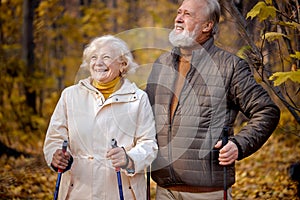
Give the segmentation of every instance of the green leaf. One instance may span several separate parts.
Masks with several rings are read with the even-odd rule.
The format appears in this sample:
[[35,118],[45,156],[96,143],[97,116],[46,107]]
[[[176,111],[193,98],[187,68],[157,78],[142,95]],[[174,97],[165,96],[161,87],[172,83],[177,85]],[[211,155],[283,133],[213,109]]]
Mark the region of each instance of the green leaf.
[[296,82],[300,83],[300,71],[298,70],[299,71],[282,72],[277,72],[273,74],[273,75],[269,77],[269,80],[273,80],[274,82],[274,86],[278,86],[285,82],[289,79],[294,82]]
[[296,51],[295,54],[290,54],[290,57],[300,60],[300,52],[298,51]]
[[275,7],[273,6],[269,6],[264,2],[258,2],[247,14],[246,18],[250,18],[249,17],[252,19],[256,17],[258,17],[258,18],[260,22],[270,17],[274,18],[276,15],[276,11],[277,11]]
[[289,37],[284,34],[276,32],[269,32],[265,33],[262,37],[263,40],[264,38],[268,40],[270,42],[275,41],[273,40],[277,40],[283,37],[284,37],[288,38]]

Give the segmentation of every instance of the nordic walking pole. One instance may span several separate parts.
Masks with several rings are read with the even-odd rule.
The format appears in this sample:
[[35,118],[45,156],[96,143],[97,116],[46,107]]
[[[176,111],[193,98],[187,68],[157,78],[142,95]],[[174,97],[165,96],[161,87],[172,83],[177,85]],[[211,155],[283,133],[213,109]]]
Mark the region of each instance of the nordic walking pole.
[[[224,179],[224,200],[227,200],[228,195],[227,194],[227,167],[225,166],[223,167]],[[228,127],[224,127],[223,130],[222,144],[223,148],[228,142]]]
[[[61,176],[63,172],[63,170],[59,169],[58,168],[58,173],[55,189],[54,196],[54,200],[57,200],[58,196],[59,188],[60,186]],[[67,144],[69,143],[65,140],[63,143],[62,148],[62,152],[65,153],[67,149]]]
[[149,200],[150,200],[150,175],[151,177],[150,170],[150,166],[148,166],[147,169],[147,192],[146,199]]
[[[120,200],[124,200],[122,186],[122,182],[121,178],[120,169],[119,167],[116,167],[115,170],[117,174],[118,185],[119,191]],[[117,145],[117,141],[114,139],[112,139],[111,144],[112,148],[114,148],[118,147]]]

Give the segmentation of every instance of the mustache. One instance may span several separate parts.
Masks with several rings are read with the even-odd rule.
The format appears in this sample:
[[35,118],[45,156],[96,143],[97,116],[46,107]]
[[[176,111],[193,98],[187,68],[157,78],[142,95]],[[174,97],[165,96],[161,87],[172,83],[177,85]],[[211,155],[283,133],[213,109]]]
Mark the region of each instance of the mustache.
[[177,26],[178,27],[185,29],[185,25],[181,23],[176,23],[174,24],[174,28],[175,30]]

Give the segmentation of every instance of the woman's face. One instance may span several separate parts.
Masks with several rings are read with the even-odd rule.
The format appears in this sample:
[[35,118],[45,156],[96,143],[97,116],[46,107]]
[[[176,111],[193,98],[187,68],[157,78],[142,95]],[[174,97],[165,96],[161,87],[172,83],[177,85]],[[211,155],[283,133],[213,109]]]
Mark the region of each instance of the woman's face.
[[118,55],[116,55],[116,52],[112,51],[112,49],[106,46],[104,46],[99,49],[99,50],[94,52],[91,57],[90,64],[89,62],[90,71],[92,78],[97,81],[103,83],[107,83],[113,80],[118,76],[120,75],[120,71],[124,64],[118,60]]

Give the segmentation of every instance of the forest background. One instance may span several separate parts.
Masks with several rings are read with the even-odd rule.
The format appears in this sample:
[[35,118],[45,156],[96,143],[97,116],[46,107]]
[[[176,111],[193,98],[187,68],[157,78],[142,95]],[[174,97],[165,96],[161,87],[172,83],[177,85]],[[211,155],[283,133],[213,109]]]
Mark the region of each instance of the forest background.
[[[47,167],[42,152],[42,148],[46,130],[52,113],[62,90],[87,75],[80,67],[83,48],[94,37],[109,34],[115,35],[125,40],[129,45],[140,67],[136,74],[129,77],[143,90],[153,62],[162,52],[169,50],[170,46],[167,40],[168,33],[173,27],[174,20],[180,1],[174,0],[29,0],[0,0],[0,115],[0,199],[52,199],[57,174]],[[297,190],[298,182],[291,178],[291,164],[300,162],[300,125],[299,64],[300,54],[299,33],[300,27],[299,0],[221,0],[222,13],[219,30],[216,36],[216,44],[248,61],[257,81],[265,87],[281,110],[281,120],[275,132],[263,147],[253,155],[237,163],[237,181],[233,187],[233,199],[297,199]],[[235,127],[237,132],[248,120],[240,114]],[[155,183],[151,182],[151,193],[154,198]]]

